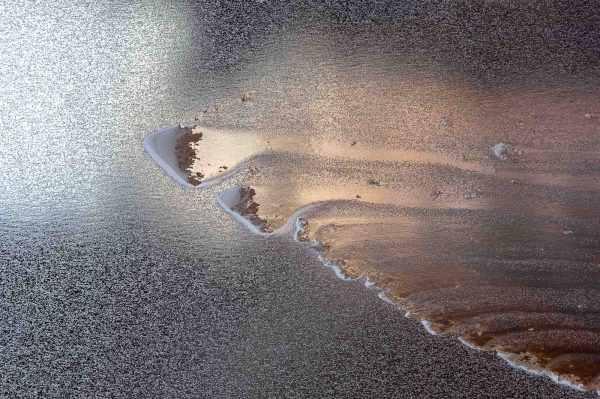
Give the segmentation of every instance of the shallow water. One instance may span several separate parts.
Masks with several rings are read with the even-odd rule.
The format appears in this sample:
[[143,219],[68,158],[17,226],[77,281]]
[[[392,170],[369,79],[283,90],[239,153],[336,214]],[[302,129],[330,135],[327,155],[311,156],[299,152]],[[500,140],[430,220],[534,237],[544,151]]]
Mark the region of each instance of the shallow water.
[[[366,201],[385,203],[384,188],[365,184],[373,175],[362,169],[382,147],[390,149],[388,162],[407,159],[402,181],[415,192],[394,205],[414,207],[421,196],[445,213],[451,201],[430,202],[429,191],[438,188],[449,196],[453,179],[470,182],[471,166],[488,170],[497,166],[487,153],[497,139],[523,146],[531,169],[523,170],[520,162],[498,164],[503,179],[524,172],[551,173],[567,182],[550,191],[526,188],[547,203],[527,207],[542,214],[555,211],[573,218],[598,210],[590,206],[596,190],[569,197],[570,189],[597,172],[598,141],[593,138],[598,119],[582,115],[597,112],[594,87],[593,14],[578,15],[581,30],[560,23],[554,32],[542,28],[556,25],[530,9],[522,18],[538,17],[527,29],[546,35],[547,46],[535,46],[518,59],[508,46],[504,57],[480,51],[488,40],[499,43],[492,30],[474,41],[461,35],[460,15],[413,5],[373,11],[326,2],[309,7],[296,3],[227,5],[221,2],[138,2],[134,4],[16,1],[0,5],[0,138],[0,397],[242,397],[263,396],[330,397],[393,396],[436,397],[458,395],[474,397],[504,392],[506,397],[577,397],[585,395],[514,370],[492,355],[468,350],[451,338],[427,336],[417,324],[358,284],[343,284],[319,264],[315,254],[285,238],[254,237],[218,207],[216,196],[233,185],[264,181],[261,204],[266,212],[269,195],[279,216],[318,195],[330,200],[332,189],[326,184],[345,175],[348,196],[359,186]],[[188,190],[176,184],[154,164],[140,146],[144,135],[160,127],[195,120],[220,132],[246,133],[251,137],[306,147],[305,152],[283,147],[255,160],[259,171],[252,177],[241,171],[220,185],[204,190]],[[541,102],[559,98],[557,109],[573,118],[554,117],[548,126],[577,126],[581,134],[560,151],[541,132],[532,143],[520,138],[532,134],[529,128],[461,134],[458,130],[485,121],[499,103],[509,115],[516,93],[529,93]],[[430,172],[429,153],[457,161],[460,173]],[[426,28],[435,16],[460,22],[446,25],[447,41],[438,43]],[[462,184],[454,195],[457,208],[487,209],[486,196],[464,201]],[[357,140],[349,171],[346,151],[342,160],[313,151],[350,145]],[[576,232],[553,240],[577,240],[590,232],[561,224],[557,228]],[[276,174],[288,189],[283,203],[276,202]],[[549,80],[552,85],[515,90],[511,85]],[[527,112],[514,118],[533,125],[544,116]],[[453,105],[458,97],[482,102],[482,106]],[[438,124],[464,140],[444,139]],[[255,100],[242,104],[241,95],[252,90]],[[459,85],[447,88],[443,82],[458,76]],[[556,323],[587,323],[565,316]],[[401,124],[406,134],[389,143]],[[313,194],[302,196],[311,175]],[[431,189],[420,180],[439,177]],[[584,31],[588,35],[585,44],[575,40]],[[550,51],[557,53],[550,64],[544,57]],[[476,32],[490,31],[470,21]],[[436,305],[430,298],[418,303]],[[332,158],[324,164],[313,161]]]

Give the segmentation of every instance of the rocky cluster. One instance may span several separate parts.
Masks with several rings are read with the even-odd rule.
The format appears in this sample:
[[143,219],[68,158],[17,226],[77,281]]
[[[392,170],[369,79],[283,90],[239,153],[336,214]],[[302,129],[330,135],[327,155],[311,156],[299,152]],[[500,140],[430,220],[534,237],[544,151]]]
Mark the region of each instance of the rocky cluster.
[[197,142],[202,139],[202,132],[194,133],[192,127],[181,127],[183,133],[179,138],[175,147],[176,155],[178,162],[178,168],[188,174],[188,182],[195,186],[201,184],[201,179],[205,176],[199,172],[192,174],[189,170],[196,158],[196,150],[190,145]]
[[240,187],[240,200],[236,207],[236,210],[241,216],[248,217],[251,222],[259,227],[263,231],[268,232],[272,230],[266,221],[258,216],[259,204],[253,200],[257,192],[251,187]]

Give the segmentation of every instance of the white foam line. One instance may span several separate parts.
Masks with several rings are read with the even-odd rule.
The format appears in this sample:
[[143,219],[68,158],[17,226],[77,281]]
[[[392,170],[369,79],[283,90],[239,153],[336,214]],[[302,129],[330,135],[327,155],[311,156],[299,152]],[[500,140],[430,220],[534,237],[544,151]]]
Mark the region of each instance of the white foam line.
[[381,291],[378,295],[379,298],[385,302],[391,304],[396,305],[393,301],[389,299],[385,293],[386,292]]
[[[438,335],[438,334],[433,328],[429,321],[428,321],[424,319],[419,319],[419,321],[424,328],[426,332],[432,335]],[[377,294],[379,298],[387,303],[392,304],[399,307],[399,305],[387,297],[386,292],[382,291]],[[407,318],[411,318],[412,315],[410,311],[406,311],[405,315],[403,315]]]
[[294,241],[299,242],[304,242],[299,239],[300,235],[300,234],[304,232],[306,225],[306,221],[305,221],[299,217],[295,219],[295,230],[293,234],[293,237]]
[[[533,375],[547,377],[557,384],[569,387],[578,391],[585,392],[586,388],[580,384],[575,383],[559,375],[548,370],[531,368],[526,366],[526,365],[512,359],[513,354],[501,351],[496,351],[497,356],[506,362],[512,367]],[[462,337],[458,337],[458,340],[464,345],[471,349],[478,351],[482,351],[483,349],[472,344]],[[600,390],[595,392],[600,396]]]
[[308,243],[311,249],[313,249],[317,254],[318,259],[324,266],[329,268],[333,270],[336,277],[344,281],[355,281],[356,279],[352,277],[345,275],[339,265],[334,262],[327,259],[321,254],[319,250],[320,246],[320,243],[317,239],[316,241]]
[[346,281],[350,281],[354,280],[352,278],[345,275],[337,264],[326,259],[322,254],[318,254],[318,259],[326,266],[332,269],[337,277],[342,280]]
[[469,348],[474,350],[481,351],[482,349],[472,344],[468,341],[462,337],[458,337],[458,339],[461,343]]
[[368,275],[366,278],[365,276],[364,286],[367,288],[373,288],[371,287],[375,286],[375,282],[369,279]]
[[240,199],[240,186],[235,186],[230,189],[223,192],[217,196],[217,201],[220,206],[236,220],[238,221],[254,234],[261,236],[267,236],[271,234],[260,230],[259,227],[252,223],[252,221],[248,218],[243,216],[232,208],[239,203]]
[[420,323],[422,324],[424,328],[429,334],[434,335],[438,335],[438,333],[434,330],[429,321],[428,321],[424,319],[419,319]]
[[[543,370],[533,369],[511,359],[511,354],[506,352],[496,351],[498,357],[499,357],[505,361],[511,366],[515,368],[537,376],[543,376],[549,378],[554,382],[561,385],[569,387],[582,392],[588,391],[585,387],[580,384],[575,383],[552,372],[547,370]],[[428,333],[435,336],[439,334],[432,328],[431,323],[424,319],[420,319],[419,321]],[[471,349],[481,351],[482,349],[472,344],[462,337],[458,337],[459,342]],[[378,295],[379,298],[388,304],[398,305],[388,298],[384,291],[380,291]],[[412,318],[411,312],[407,311],[404,316],[407,318]],[[596,392],[600,397],[600,390],[596,390]]]
[[543,370],[530,368],[517,361],[511,359],[511,354],[506,352],[497,351],[497,356],[505,361],[514,368],[524,371],[529,374],[547,377],[557,384],[569,387],[578,391],[585,392],[586,388],[580,384],[575,383],[564,378],[553,372],[547,370]]
[[280,235],[284,234],[288,234],[296,229],[300,217],[307,212],[316,208],[322,204],[320,203],[311,203],[300,208],[290,216],[284,225],[283,225],[271,233]]

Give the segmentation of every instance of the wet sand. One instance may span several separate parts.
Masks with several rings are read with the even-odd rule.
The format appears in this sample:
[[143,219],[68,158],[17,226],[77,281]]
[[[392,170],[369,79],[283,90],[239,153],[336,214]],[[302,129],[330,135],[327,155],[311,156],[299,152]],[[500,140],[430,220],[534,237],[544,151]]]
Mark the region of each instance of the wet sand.
[[[348,122],[335,129],[341,133],[312,135],[306,131],[230,131],[196,126],[193,131],[204,131],[202,140],[192,145],[197,158],[189,168],[189,174],[201,173],[209,182],[226,172],[239,176],[240,202],[224,204],[249,221],[259,231],[269,233],[282,228],[299,209],[305,222],[301,238],[316,245],[324,260],[339,268],[345,277],[366,279],[413,317],[425,320],[431,332],[455,335],[476,348],[496,352],[512,363],[543,372],[575,387],[600,388],[600,325],[597,284],[600,277],[600,180],[598,174],[600,119],[584,111],[600,109],[599,92],[583,91],[576,87],[516,87],[508,92],[438,85],[428,97],[409,100],[361,93],[375,102],[351,117],[358,129],[349,129]],[[243,100],[239,107],[254,106]]]

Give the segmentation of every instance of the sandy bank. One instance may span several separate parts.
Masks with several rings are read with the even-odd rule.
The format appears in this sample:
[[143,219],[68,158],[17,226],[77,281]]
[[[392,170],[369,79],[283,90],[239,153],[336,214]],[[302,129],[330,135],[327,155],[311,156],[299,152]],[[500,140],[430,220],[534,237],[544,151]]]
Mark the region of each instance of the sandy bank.
[[180,132],[179,126],[171,126],[171,127],[160,129],[147,135],[143,141],[143,146],[145,150],[154,161],[171,177],[178,183],[186,187],[193,188],[194,186],[188,182],[188,177],[186,173],[179,169],[178,162],[175,150]]
[[[176,147],[181,136],[183,134],[182,125],[176,125],[155,131],[147,135],[143,140],[143,147],[148,154],[164,171],[178,183],[188,188],[206,188],[220,183],[227,178],[235,173],[240,169],[245,167],[246,162],[241,162],[223,172],[217,176],[213,176],[202,180],[200,184],[194,185],[189,182],[189,173],[182,170],[179,166],[179,160],[177,156]],[[212,134],[216,133],[213,130],[200,126],[199,130]]]

